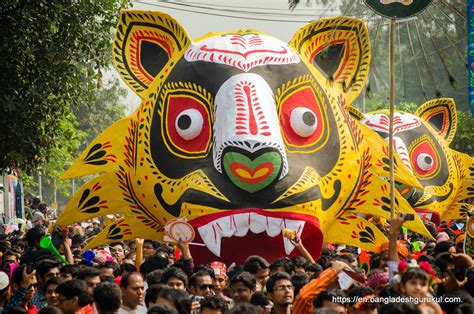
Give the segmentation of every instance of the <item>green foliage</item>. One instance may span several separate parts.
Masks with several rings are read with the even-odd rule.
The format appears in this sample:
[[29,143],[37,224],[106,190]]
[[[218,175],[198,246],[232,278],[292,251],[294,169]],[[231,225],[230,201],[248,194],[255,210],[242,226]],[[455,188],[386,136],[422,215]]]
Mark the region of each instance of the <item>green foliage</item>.
[[[106,68],[111,62],[110,44],[119,8],[126,3],[122,0],[93,1],[41,0],[12,0],[0,2],[0,16],[2,16],[2,30],[0,36],[0,123],[3,127],[0,136],[0,170],[10,167],[17,167],[29,173],[38,167],[59,162],[63,153],[69,153],[73,157],[78,145],[77,141],[82,135],[76,131],[75,120],[70,108],[77,108],[88,101],[93,90],[100,82],[100,69]],[[59,165],[51,170],[60,169]]]
[[458,121],[456,135],[453,141],[450,146],[451,148],[469,155],[474,158],[474,132],[472,132],[472,128],[474,124],[474,120],[471,114],[471,112],[467,111],[457,111]]
[[[419,104],[440,97],[454,97],[458,109],[467,110],[469,105],[466,90],[469,78],[467,74],[466,53],[467,48],[466,15],[466,1],[435,1],[413,19],[401,20],[396,23],[395,36],[395,103],[406,102],[413,102]],[[365,99],[372,102],[389,102],[389,32],[389,19],[380,16],[373,12],[363,1],[342,0],[338,2],[340,14],[352,16],[364,20],[368,26],[371,48],[371,62],[370,71],[364,94]],[[337,2],[321,0],[289,0],[290,7],[312,4],[322,4],[326,6],[334,6]]]

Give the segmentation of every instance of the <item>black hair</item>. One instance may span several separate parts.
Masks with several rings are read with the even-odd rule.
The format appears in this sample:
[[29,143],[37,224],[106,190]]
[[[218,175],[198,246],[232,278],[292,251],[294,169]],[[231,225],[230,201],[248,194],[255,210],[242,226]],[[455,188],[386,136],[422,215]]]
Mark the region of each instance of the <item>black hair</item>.
[[3,261],[6,258],[4,257],[8,255],[12,256],[15,256],[17,259],[18,261],[20,258],[20,254],[18,252],[14,252],[16,251],[9,249],[11,250],[7,250],[3,253],[2,258]]
[[421,310],[418,307],[415,303],[410,303],[404,302],[402,303],[392,303],[384,304],[380,309],[378,313],[383,314],[422,314]]
[[79,307],[83,307],[87,305],[91,301],[89,293],[88,293],[86,284],[82,281],[78,279],[73,279],[60,284],[55,291],[63,296],[67,299],[71,299],[74,297],[78,297],[78,303]]
[[152,284],[154,285],[150,285],[146,291],[144,300],[145,304],[145,305],[148,309],[150,303],[155,303],[161,290],[165,288],[169,288],[169,287],[163,284]]
[[226,313],[228,309],[226,301],[219,295],[213,295],[205,298],[200,302],[201,306],[201,311],[203,311],[205,307],[206,308],[210,309],[221,310],[222,313]]
[[444,273],[448,271],[449,266],[453,264],[452,258],[451,257],[451,253],[447,252],[443,252],[445,253],[438,254],[436,257],[434,264],[435,265],[439,268],[442,273]]
[[20,285],[23,279],[23,269],[26,268],[26,265],[21,265],[21,266],[15,269],[12,274],[11,281],[12,283],[16,283],[16,284]]
[[[445,294],[444,297],[445,302],[441,302],[440,305],[442,309],[445,313],[453,313],[456,308],[463,304],[474,304],[474,298],[464,289],[458,289],[456,290],[455,290]],[[452,301],[450,302],[446,302],[446,300]]]
[[120,266],[120,274],[123,275],[126,273],[132,273],[137,271],[137,269],[135,265],[128,263],[122,263]]
[[380,263],[381,257],[379,253],[373,253],[370,257],[369,261],[370,269],[377,269],[379,267]]
[[154,255],[146,261],[140,265],[140,272],[146,276],[149,273],[157,269],[163,269],[167,267],[168,265],[168,261],[165,257],[158,255]]
[[206,276],[210,276],[212,278],[209,272],[201,269],[193,273],[189,279],[189,286],[193,286],[195,287],[197,283],[197,278]]
[[422,269],[417,267],[413,267],[415,268],[410,268],[402,275],[400,284],[403,285],[407,283],[408,281],[418,279],[422,281],[422,283],[428,285],[430,282],[430,275]]
[[159,284],[161,283],[161,279],[163,275],[163,273],[168,269],[164,268],[166,269],[161,269],[155,270],[147,274],[146,280],[148,285],[150,286],[155,284]]
[[165,287],[159,292],[158,297],[165,299],[173,303],[179,314],[189,314],[191,306],[191,299],[189,295],[186,291],[174,289],[167,287]]
[[121,247],[125,249],[125,246],[126,248],[125,244],[122,242],[112,242],[114,243],[110,243],[109,246],[110,247],[118,245],[123,246]]
[[250,273],[255,275],[260,269],[267,269],[269,268],[269,264],[263,257],[255,255],[251,256],[249,256],[246,260],[243,265],[243,270]]
[[36,246],[35,245],[36,241],[40,241],[43,236],[45,235],[44,231],[37,227],[35,227],[28,230],[25,236],[25,238],[28,244],[28,246],[32,248]]
[[35,268],[39,276],[42,277],[49,271],[54,268],[58,267],[59,269],[60,264],[58,261],[50,259],[45,259],[35,263]]
[[185,272],[179,268],[174,267],[170,267],[165,270],[162,274],[161,279],[161,283],[166,284],[170,278],[176,278],[183,282],[186,287],[188,284],[188,278]]
[[194,273],[202,270],[207,272],[212,279],[215,279],[215,274],[213,269],[207,264],[200,264],[195,266],[193,271]]
[[38,312],[38,314],[61,314],[63,313],[62,310],[57,307],[53,306],[47,306],[43,308],[41,308]]
[[25,309],[20,307],[9,307],[11,308],[7,308],[1,313],[12,314],[25,314],[27,313]]
[[106,275],[102,275],[101,277],[100,275],[100,282],[115,282],[115,277]]
[[235,284],[240,282],[246,287],[253,291],[255,291],[256,287],[256,281],[252,274],[248,272],[244,271],[244,272],[238,274],[231,278],[229,286],[231,286]]
[[[374,292],[371,288],[354,283],[347,292],[347,295],[350,301],[348,305],[352,306],[355,304],[357,299],[361,299],[366,296],[374,294]],[[359,297],[361,298],[356,298]]]
[[438,235],[437,228],[433,225],[427,225],[425,224],[426,229],[427,229],[432,237],[436,239],[437,233]]
[[174,253],[174,249],[171,246],[167,245],[164,244],[164,245],[159,246],[158,250],[157,248],[157,252],[164,252],[165,254],[170,255]]
[[291,276],[291,281],[294,287],[294,296],[296,297],[298,294],[301,288],[306,285],[309,281],[310,280],[307,274],[305,273],[298,272]]
[[114,262],[110,261],[106,261],[102,263],[101,263],[98,268],[100,269],[103,268],[109,268],[113,270],[113,274],[116,278],[117,277],[120,275],[120,265]]
[[270,265],[270,271],[273,272],[277,270],[278,268],[283,267],[285,273],[292,274],[295,272],[295,267],[291,260],[287,257],[282,257],[274,260]]
[[231,314],[261,314],[261,310],[257,307],[249,303],[247,303],[243,302],[245,303],[240,303],[234,306],[228,313]]
[[323,306],[323,302],[325,301],[329,301],[340,304],[345,305],[342,303],[334,302],[339,296],[341,301],[341,302],[346,295],[345,294],[342,289],[331,289],[322,292],[316,296],[314,300],[313,299],[313,304],[315,308],[319,308]]
[[251,298],[250,301],[251,304],[257,306],[264,307],[270,305],[270,300],[267,295],[267,294],[261,291],[256,291],[258,292],[253,293]]
[[83,280],[88,277],[93,277],[100,276],[100,273],[98,269],[97,268],[89,267],[84,267],[79,271],[78,278],[79,279]]
[[48,286],[51,285],[59,285],[65,282],[66,281],[62,278],[60,277],[53,277],[49,279],[48,279],[44,285],[44,290],[46,291]]
[[434,248],[434,252],[436,255],[441,253],[448,252],[451,247],[455,246],[455,243],[451,241],[447,240],[449,241],[444,241],[438,242]]
[[157,249],[161,246],[159,242],[149,239],[145,239],[143,243],[143,244],[148,243],[152,244],[152,245],[155,250]]
[[348,264],[350,264],[357,260],[356,256],[353,255],[355,254],[349,253],[345,253],[347,254],[343,254],[339,256],[338,255],[338,260],[342,261]]
[[294,266],[300,268],[306,269],[308,262],[304,257],[300,256],[294,256],[291,260]]
[[75,264],[67,264],[69,265],[65,265],[60,268],[60,273],[63,274],[71,274],[73,278],[76,278],[80,270],[79,266]]
[[135,275],[143,278],[143,277],[140,273],[134,272],[132,273],[130,273],[123,275],[120,281],[120,286],[125,289],[129,284],[129,279],[130,277]]
[[461,304],[455,308],[451,314],[470,314],[474,313],[474,304]]
[[243,272],[244,270],[242,265],[234,265],[230,267],[229,267],[227,271],[228,278],[230,279],[234,277],[236,275]]
[[321,272],[322,274],[323,269],[321,265],[317,263],[309,263],[306,268],[307,273],[308,272],[312,272],[315,274],[311,277],[315,278],[318,277]]
[[121,290],[119,286],[114,282],[102,282],[95,287],[93,293],[93,297],[99,312],[105,312],[109,313],[112,312],[116,312],[120,308],[121,304]]
[[272,293],[273,293],[274,286],[277,281],[280,280],[285,279],[291,282],[291,277],[288,273],[284,272],[276,272],[269,277],[266,283],[266,291]]
[[166,304],[157,304],[148,309],[147,314],[179,314],[178,310]]

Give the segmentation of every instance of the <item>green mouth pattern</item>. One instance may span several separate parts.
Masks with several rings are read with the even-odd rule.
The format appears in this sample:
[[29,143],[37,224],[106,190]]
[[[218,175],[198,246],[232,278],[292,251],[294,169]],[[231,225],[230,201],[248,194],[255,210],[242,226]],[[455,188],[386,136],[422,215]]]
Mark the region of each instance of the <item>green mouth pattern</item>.
[[[251,193],[256,192],[264,188],[274,181],[280,172],[282,161],[279,153],[275,152],[268,152],[259,156],[253,160],[242,154],[235,152],[228,152],[224,155],[223,162],[223,166],[227,175],[234,184],[241,189]],[[267,168],[266,165],[271,166],[273,166],[273,171],[260,180],[257,178],[242,178],[235,172],[236,168],[244,169],[251,172],[256,172],[262,168]]]

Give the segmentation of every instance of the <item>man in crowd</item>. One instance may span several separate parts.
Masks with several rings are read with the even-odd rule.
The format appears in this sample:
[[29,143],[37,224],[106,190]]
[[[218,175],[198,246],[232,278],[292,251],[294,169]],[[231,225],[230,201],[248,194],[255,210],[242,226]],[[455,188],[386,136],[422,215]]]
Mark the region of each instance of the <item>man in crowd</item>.
[[288,273],[284,272],[276,272],[270,276],[266,284],[266,289],[269,297],[273,303],[273,314],[287,314],[291,313],[291,306],[293,302],[294,296],[294,286],[292,285],[291,278]]
[[268,280],[270,273],[269,264],[264,258],[259,256],[254,255],[248,257],[243,266],[244,271],[248,272],[253,275],[258,285],[260,285],[260,289],[265,289],[266,281]]
[[189,290],[194,296],[198,296],[207,297],[213,294],[213,287],[214,289],[213,279],[210,273],[205,270],[199,270],[194,273],[191,277],[189,281]]
[[133,273],[122,276],[120,283],[122,295],[122,304],[118,312],[120,314],[141,314],[146,313],[146,309],[144,305],[144,281],[142,275],[138,273]]
[[122,298],[121,291],[120,287],[115,283],[108,282],[104,282],[99,284],[94,288],[93,295],[95,304],[98,314],[117,314],[122,302]]
[[171,267],[167,269],[162,273],[161,281],[164,285],[165,284],[174,289],[185,290],[188,284],[188,279],[186,273],[182,270],[178,268],[174,267]]
[[243,272],[238,274],[231,278],[230,283],[231,296],[233,300],[236,304],[238,303],[249,302],[253,294],[256,290],[256,281],[254,277],[248,272]]
[[[87,288],[84,282],[80,280],[76,279],[71,280],[67,281],[57,287],[58,299],[59,299],[58,306],[63,312],[65,314],[73,314],[77,313],[86,314],[92,314],[91,308],[87,306],[89,305],[90,299],[89,293],[87,292]],[[83,310],[86,306],[89,309],[87,310]]]

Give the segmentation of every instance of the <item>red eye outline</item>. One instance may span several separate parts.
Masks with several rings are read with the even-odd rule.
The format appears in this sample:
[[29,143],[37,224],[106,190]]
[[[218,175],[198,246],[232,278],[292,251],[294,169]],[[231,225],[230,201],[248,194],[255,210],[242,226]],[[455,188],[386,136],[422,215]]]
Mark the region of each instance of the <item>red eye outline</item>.
[[[411,146],[409,150],[410,157],[410,161],[412,168],[420,178],[427,179],[431,178],[437,175],[440,170],[440,157],[433,144],[427,137],[423,137],[418,141],[414,142]],[[425,170],[420,167],[418,160],[421,154],[425,154],[432,158],[433,164],[432,169]]]
[[[167,99],[167,109],[165,115],[165,124],[163,135],[167,134],[164,141],[169,151],[178,156],[184,158],[197,158],[205,156],[209,153],[211,142],[211,129],[212,131],[210,116],[208,106],[200,99],[189,95],[171,94]],[[195,109],[201,114],[203,121],[202,128],[199,134],[190,140],[183,139],[176,129],[176,120],[182,112],[189,109]]]
[[[329,137],[329,133],[326,127],[329,125],[327,115],[325,111],[321,110],[321,106],[314,89],[306,85],[290,93],[281,101],[278,112],[280,124],[282,129],[283,137],[289,151],[293,152],[310,153],[314,152],[321,148],[327,141]],[[302,137],[296,133],[291,124],[291,113],[298,107],[309,109],[315,115],[317,126],[313,133],[307,137]]]

